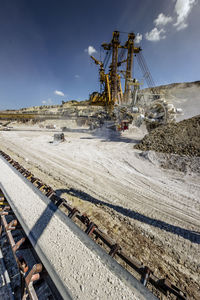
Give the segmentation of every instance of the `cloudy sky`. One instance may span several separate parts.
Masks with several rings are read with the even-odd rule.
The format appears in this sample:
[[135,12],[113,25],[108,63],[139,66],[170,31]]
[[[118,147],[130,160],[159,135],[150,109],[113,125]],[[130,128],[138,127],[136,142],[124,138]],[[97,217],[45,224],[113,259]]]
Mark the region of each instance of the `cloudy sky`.
[[[200,80],[199,72],[200,68],[200,41],[199,37],[200,25],[200,0],[94,0],[76,0],[72,1],[62,0],[12,0],[8,1],[1,1],[0,16],[0,109],[7,109],[46,104],[55,104],[72,99],[82,100],[88,98],[89,93],[99,89],[98,76],[98,67],[90,60],[89,53],[98,58],[103,57],[103,53],[100,49],[101,42],[110,42],[114,30],[121,31],[120,38],[122,43],[126,41],[128,32],[134,31],[137,35],[137,40],[143,49],[143,53],[156,84],[164,84],[178,82]],[[142,80],[142,75],[135,63],[135,77]]]

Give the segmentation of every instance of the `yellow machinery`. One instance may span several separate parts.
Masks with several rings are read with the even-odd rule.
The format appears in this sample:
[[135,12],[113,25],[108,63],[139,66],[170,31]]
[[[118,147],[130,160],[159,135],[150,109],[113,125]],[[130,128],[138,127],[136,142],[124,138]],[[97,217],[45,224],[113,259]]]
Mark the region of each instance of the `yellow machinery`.
[[[120,124],[131,122],[136,119],[136,112],[138,112],[139,117],[137,121],[138,124],[146,123],[147,129],[150,130],[164,124],[170,123],[175,121],[176,109],[173,105],[168,103],[159,92],[155,86],[153,79],[141,52],[142,48],[134,46],[135,34],[133,33],[128,33],[128,39],[123,46],[120,44],[118,31],[114,31],[111,42],[102,44],[103,49],[107,51],[107,54],[112,52],[112,60],[108,74],[105,73],[106,65],[110,58],[104,60],[104,63],[91,56],[95,63],[100,66],[100,82],[103,87],[102,93],[94,92],[90,97],[90,104],[95,104],[105,106],[110,117],[115,122],[117,126],[121,126]],[[143,74],[145,80],[150,90],[150,94],[147,96],[147,100],[145,100],[144,91],[140,91],[140,83],[132,77],[133,70],[134,56],[136,56],[138,64]],[[124,93],[122,91],[120,74],[122,74],[125,80]],[[119,67],[124,63],[126,63],[126,70],[119,70]],[[117,52],[121,48],[120,54]],[[141,102],[141,98],[146,101]],[[127,53],[126,57],[124,60],[125,53]]]
[[125,45],[124,48],[128,50],[127,53],[126,67],[125,78],[125,86],[123,102],[128,103],[131,97],[131,85],[137,84],[134,82],[132,77],[133,63],[133,58],[135,53],[139,53],[141,50],[141,48],[139,47],[135,47],[134,44],[135,35],[134,33],[130,33],[128,36],[128,40]]
[[[135,33],[131,33],[128,35],[128,39],[125,45],[121,45],[119,39],[119,32],[114,30],[112,41],[108,44],[106,43],[102,44],[103,49],[107,51],[107,53],[112,49],[112,61],[110,67],[109,73],[105,75],[104,63],[99,61],[95,57],[91,56],[95,63],[100,66],[99,75],[100,73],[100,82],[103,87],[103,92],[101,93],[94,92],[90,97],[90,104],[94,104],[101,105],[108,107],[113,107],[116,103],[121,105],[128,102],[131,96],[131,85],[133,85],[132,73],[133,65],[133,59],[134,53],[139,53],[142,49],[134,46]],[[125,88],[124,93],[122,92],[121,79],[117,68],[126,62],[126,71],[122,72],[124,76],[125,80]],[[119,61],[118,52],[119,48],[123,49],[127,49],[127,57],[125,60]]]
[[103,63],[99,61],[95,58],[92,55],[91,57],[95,63],[96,64],[100,66],[100,72],[99,70],[100,77],[100,81],[104,86],[104,90],[102,94],[95,92],[90,96],[90,100],[91,104],[107,105],[111,105],[111,90],[110,86],[109,75],[107,74],[105,74],[105,69],[104,71]]

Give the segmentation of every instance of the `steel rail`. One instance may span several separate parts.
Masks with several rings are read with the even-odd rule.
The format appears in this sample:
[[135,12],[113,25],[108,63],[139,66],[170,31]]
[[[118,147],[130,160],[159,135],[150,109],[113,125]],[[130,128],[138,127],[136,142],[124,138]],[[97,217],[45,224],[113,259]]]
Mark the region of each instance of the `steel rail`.
[[99,228],[95,223],[90,220],[86,214],[81,214],[79,210],[70,206],[66,200],[56,195],[56,193],[50,186],[45,184],[41,180],[34,176],[31,172],[27,170],[14,160],[8,155],[2,151],[0,151],[0,155],[2,155],[11,165],[49,198],[58,208],[65,207],[68,212],[68,217],[80,226],[78,223],[83,223],[85,230],[84,228],[85,233],[89,236],[96,242],[100,240],[110,249],[108,254],[115,259],[118,257],[140,276],[140,281],[144,286],[148,288],[149,283],[160,292],[165,295],[172,294],[177,297],[175,299],[186,300],[188,296],[168,280],[168,278],[163,278],[161,279],[154,275],[152,270],[147,266],[145,266],[139,262],[136,258],[130,258],[122,248],[120,245],[119,245]]

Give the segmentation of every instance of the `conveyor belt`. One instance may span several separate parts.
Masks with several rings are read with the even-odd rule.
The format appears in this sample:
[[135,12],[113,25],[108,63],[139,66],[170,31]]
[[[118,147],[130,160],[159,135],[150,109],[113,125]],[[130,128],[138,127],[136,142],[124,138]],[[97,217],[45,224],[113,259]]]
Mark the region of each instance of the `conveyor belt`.
[[84,224],[81,227],[87,235],[92,237],[95,241],[100,240],[103,245],[110,249],[108,252],[111,257],[120,259],[124,266],[124,262],[131,268],[134,272],[140,276],[140,280],[143,285],[149,287],[149,285],[152,286],[162,293],[166,295],[170,294],[174,295],[178,299],[186,299],[186,295],[169,281],[168,279],[160,279],[155,276],[152,271],[148,267],[141,264],[137,259],[129,257],[126,252],[107,235],[98,228],[85,214],[83,216],[77,209],[72,207],[63,199],[57,196],[52,188],[44,183],[39,179],[35,177],[32,173],[25,169],[18,163],[5,153],[0,150],[0,154],[16,169],[34,185],[34,189],[36,187],[46,195],[56,206],[58,208],[64,207],[66,212],[68,210],[68,217],[79,225]]
[[82,298],[94,299],[99,295],[99,299],[156,299],[148,290],[129,273],[118,264],[97,245],[82,231],[78,227],[74,222],[58,209],[58,207],[44,195],[30,182],[3,159],[0,157],[0,166],[1,172],[0,177],[1,183],[0,187],[4,194],[10,206],[35,250],[46,270],[60,293],[64,299]]

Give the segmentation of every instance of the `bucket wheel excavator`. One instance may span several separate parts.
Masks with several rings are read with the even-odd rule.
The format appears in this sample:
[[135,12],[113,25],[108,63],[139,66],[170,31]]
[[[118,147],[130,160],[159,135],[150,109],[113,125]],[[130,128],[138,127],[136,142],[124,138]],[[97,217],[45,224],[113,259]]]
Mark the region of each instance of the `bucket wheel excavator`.
[[[104,106],[108,115],[112,116],[113,121],[116,123],[116,128],[120,128],[121,124],[124,129],[123,123],[131,123],[134,121],[138,126],[145,122],[148,131],[149,131],[161,125],[176,121],[175,120],[176,110],[174,106],[166,101],[155,86],[153,79],[141,51],[143,50],[139,47],[135,47],[135,33],[128,33],[128,39],[123,46],[119,40],[119,32],[114,30],[111,42],[102,44],[103,49],[106,50],[106,55],[103,62],[96,59],[95,57],[91,56],[92,60],[99,66],[100,86],[100,92],[95,92],[90,95],[90,104]],[[133,69],[134,57],[136,57],[138,63],[148,87],[149,94],[143,90],[140,90],[140,84],[133,76]],[[124,88],[124,93],[122,90],[121,77],[125,79]],[[106,75],[106,68],[111,57],[112,57],[108,72]],[[120,67],[125,64],[124,70],[120,70]],[[129,126],[125,126],[127,130]],[[143,101],[145,97],[147,99]]]

